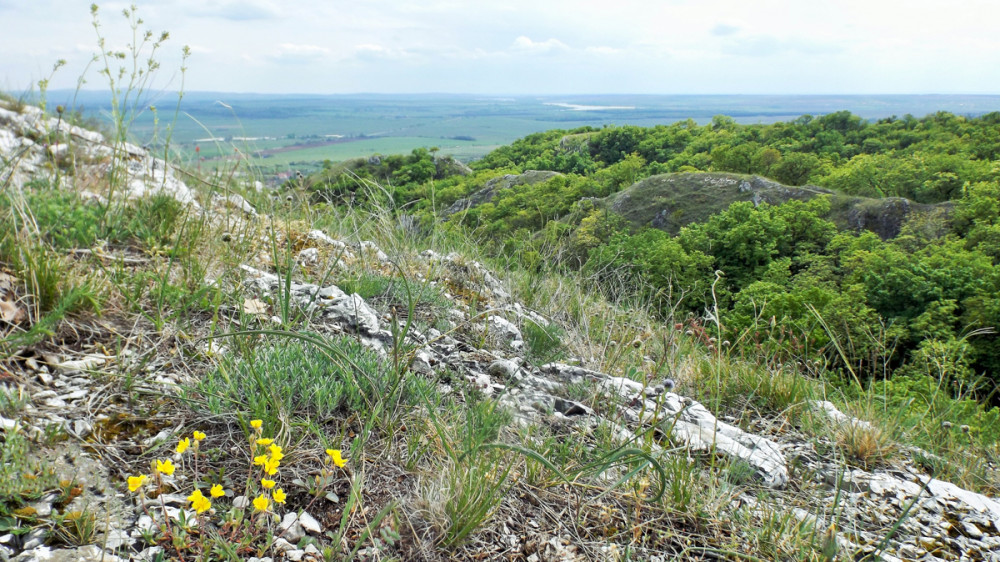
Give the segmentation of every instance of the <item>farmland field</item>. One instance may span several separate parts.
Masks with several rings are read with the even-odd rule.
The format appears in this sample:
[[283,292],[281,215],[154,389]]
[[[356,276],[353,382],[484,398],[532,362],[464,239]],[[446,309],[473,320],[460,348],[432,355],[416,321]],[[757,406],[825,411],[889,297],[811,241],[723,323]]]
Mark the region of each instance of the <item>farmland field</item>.
[[[211,167],[244,156],[267,174],[295,169],[306,171],[319,167],[324,160],[336,161],[375,154],[407,153],[417,147],[437,148],[466,162],[530,133],[557,128],[566,129],[584,126],[669,124],[689,119],[705,125],[716,115],[726,115],[741,123],[767,123],[792,120],[804,114],[818,115],[846,109],[867,119],[948,111],[960,115],[974,115],[1000,110],[1000,96],[954,95],[832,96],[703,96],[602,95],[490,97],[470,95],[432,94],[283,95],[186,92],[178,110],[177,93],[162,93],[145,97],[138,106],[145,108],[130,131],[138,144],[160,143],[167,133],[165,124],[174,123],[169,142],[181,160],[196,163],[196,153],[202,166]],[[101,92],[49,91],[49,101],[80,109],[85,116],[108,122],[108,94]]]

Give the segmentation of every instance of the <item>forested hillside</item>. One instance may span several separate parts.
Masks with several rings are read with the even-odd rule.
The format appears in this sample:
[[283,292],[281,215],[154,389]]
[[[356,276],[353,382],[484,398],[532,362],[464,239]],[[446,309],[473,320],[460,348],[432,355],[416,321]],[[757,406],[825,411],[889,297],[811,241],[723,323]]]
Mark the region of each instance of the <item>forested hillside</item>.
[[[703,127],[689,121],[649,128],[631,126],[548,131],[529,136],[492,152],[466,170],[428,150],[331,166],[307,181],[315,199],[331,204],[388,205],[415,227],[443,219],[452,228],[481,237],[497,256],[520,268],[582,270],[594,290],[646,300],[667,321],[700,327],[719,321],[704,344],[740,354],[765,350],[780,362],[797,362],[814,373],[888,382],[902,400],[946,386],[955,397],[996,404],[1000,371],[1000,345],[993,328],[1000,324],[1000,161],[1000,112],[969,118],[941,112],[919,119],[909,115],[868,122],[845,111],[768,125],[740,125],[722,115]],[[385,187],[372,190],[364,180],[372,180]]]

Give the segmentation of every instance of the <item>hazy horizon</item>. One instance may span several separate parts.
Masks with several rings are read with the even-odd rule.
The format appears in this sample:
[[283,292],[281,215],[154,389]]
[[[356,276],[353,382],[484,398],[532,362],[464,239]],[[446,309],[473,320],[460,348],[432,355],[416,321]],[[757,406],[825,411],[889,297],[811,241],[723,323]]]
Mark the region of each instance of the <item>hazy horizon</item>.
[[[893,93],[881,92],[861,93],[839,92],[815,92],[811,93],[789,92],[732,93],[722,92],[684,93],[649,93],[621,91],[611,92],[588,91],[540,93],[534,92],[504,92],[442,91],[400,91],[392,92],[370,91],[338,92],[318,92],[298,91],[276,92],[237,90],[184,89],[184,95],[199,95],[218,94],[256,96],[293,96],[314,97],[357,96],[456,96],[496,98],[512,97],[516,98],[593,97],[774,97],[800,97],[823,98],[839,97],[850,98],[909,97],[961,97],[1000,98],[1000,91],[993,93],[961,92]],[[110,96],[108,88],[77,88],[59,87],[46,90],[51,94],[79,93]],[[174,89],[155,90],[158,96],[175,96],[182,91]],[[27,93],[37,90],[37,85],[31,85],[22,92]],[[1,88],[0,91],[16,94],[18,90]]]

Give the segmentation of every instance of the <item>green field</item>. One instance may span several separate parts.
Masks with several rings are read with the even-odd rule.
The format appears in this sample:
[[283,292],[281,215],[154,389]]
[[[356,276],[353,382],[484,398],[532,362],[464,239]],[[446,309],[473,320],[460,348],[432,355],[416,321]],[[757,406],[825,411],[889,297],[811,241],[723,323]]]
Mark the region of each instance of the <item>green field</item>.
[[[726,115],[741,123],[767,123],[789,121],[805,114],[818,115],[846,109],[867,119],[909,114],[920,116],[942,110],[962,115],[976,115],[1000,109],[1000,96],[654,96],[642,95],[485,97],[469,95],[425,94],[401,95],[281,95],[186,92],[178,112],[176,93],[150,95],[140,106],[158,106],[159,115],[147,110],[136,118],[130,133],[138,144],[160,143],[167,135],[166,124],[171,124],[170,145],[182,160],[194,163],[196,146],[204,167],[216,167],[241,154],[249,156],[257,167],[271,171],[318,168],[324,160],[336,161],[375,154],[407,153],[418,147],[439,147],[441,152],[467,162],[534,132],[587,126],[626,125],[653,126],[691,119],[703,125],[717,115]],[[81,110],[85,116],[108,122],[108,95],[103,92],[50,91],[50,103],[63,103]]]

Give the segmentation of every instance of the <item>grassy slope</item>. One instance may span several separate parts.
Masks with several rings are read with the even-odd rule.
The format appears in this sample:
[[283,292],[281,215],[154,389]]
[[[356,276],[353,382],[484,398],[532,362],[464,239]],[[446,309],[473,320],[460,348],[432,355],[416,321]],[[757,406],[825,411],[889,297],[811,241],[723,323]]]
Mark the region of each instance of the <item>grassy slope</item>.
[[[652,470],[642,470],[618,487],[606,474],[585,467],[604,462],[616,443],[609,432],[583,434],[557,421],[521,429],[455,372],[443,369],[435,380],[413,375],[404,359],[411,348],[389,346],[388,360],[380,361],[348,339],[327,334],[321,339],[336,359],[315,354],[285,337],[226,338],[230,353],[220,353],[199,337],[251,328],[316,332],[324,327],[277,296],[263,303],[268,314],[259,315],[239,266],[244,263],[275,272],[292,272],[296,281],[336,284],[396,313],[410,309],[405,286],[422,295],[411,309],[416,329],[438,328],[475,349],[485,337],[465,324],[450,324],[447,309],[461,299],[473,313],[491,305],[471,283],[469,270],[448,270],[417,257],[426,248],[485,261],[474,241],[436,231],[417,233],[399,227],[388,209],[339,212],[310,206],[304,194],[276,201],[220,174],[199,184],[199,199],[213,214],[158,208],[143,201],[112,207],[102,230],[87,236],[80,228],[67,228],[74,238],[53,240],[50,231],[92,220],[63,213],[94,208],[41,185],[28,189],[26,199],[4,208],[4,226],[30,213],[42,220],[37,229],[5,230],[2,262],[18,279],[22,299],[49,288],[56,304],[36,308],[28,325],[52,321],[56,331],[34,333],[32,343],[5,339],[3,367],[22,370],[25,357],[54,351],[72,356],[103,350],[112,360],[92,376],[106,384],[106,412],[130,422],[96,435],[89,446],[95,451],[120,451],[106,461],[124,492],[124,476],[147,471],[150,461],[170,454],[174,441],[152,447],[140,445],[163,429],[207,432],[204,473],[237,475],[226,485],[240,493],[249,467],[246,439],[256,436],[245,420],[262,417],[263,431],[287,448],[281,483],[291,492],[287,509],[308,509],[339,535],[320,543],[341,555],[354,546],[383,549],[381,556],[433,560],[470,559],[494,554],[508,524],[514,536],[548,535],[567,539],[584,558],[599,559],[667,553],[682,560],[702,557],[821,560],[822,532],[783,516],[788,505],[822,504],[825,490],[816,489],[807,477],[787,493],[767,490],[748,478],[745,469],[714,457],[688,452],[663,458],[670,486],[662,500],[647,502]],[[590,368],[616,375],[670,374],[678,380],[680,393],[694,397],[742,427],[771,432],[794,426],[794,437],[832,454],[841,463],[867,466],[896,462],[902,446],[940,426],[939,418],[908,420],[880,411],[870,393],[846,396],[820,382],[818,371],[769,357],[710,350],[705,326],[687,325],[689,334],[648,315],[643,302],[609,302],[588,289],[581,278],[511,270],[502,279],[516,300],[554,320],[558,329],[538,339],[539,363],[554,337],[559,355],[579,357]],[[319,265],[295,267],[296,252],[318,245],[305,234],[316,227],[348,243],[372,239],[390,256],[391,264],[356,258],[340,268],[338,252],[322,249]],[[746,194],[713,191],[706,175],[659,178],[631,189],[676,190],[632,217],[701,197],[715,205]],[[802,410],[805,399],[834,397],[844,408],[874,421],[879,432],[830,441],[835,433]],[[936,444],[955,478],[971,485],[982,481],[976,461],[985,453],[959,440]],[[617,406],[598,389],[577,384],[566,396],[612,413]],[[264,215],[255,220],[212,199],[212,194],[243,193]],[[550,466],[513,453],[463,453],[496,441],[539,451]],[[182,397],[147,384],[168,365],[182,376],[187,390]],[[349,459],[347,470],[335,470],[323,462],[323,449],[339,447]],[[264,535],[247,526],[244,537],[258,554],[268,552]],[[100,174],[88,179],[78,170],[80,184],[106,193],[110,187]],[[208,533],[189,548],[219,546],[232,541]],[[101,307],[98,317],[84,299],[68,297],[75,286]],[[546,548],[528,541],[510,553],[523,556]],[[142,355],[138,367],[118,351],[135,347]],[[20,404],[4,404],[7,415],[29,417]],[[741,508],[735,497],[758,497],[757,508]],[[228,499],[220,499],[217,518],[232,517]],[[330,504],[320,497],[334,491],[343,503]],[[566,484],[549,466],[574,477]],[[379,544],[363,536],[369,530],[380,537]],[[662,438],[649,432],[647,448]],[[309,486],[317,474],[329,480]]]

